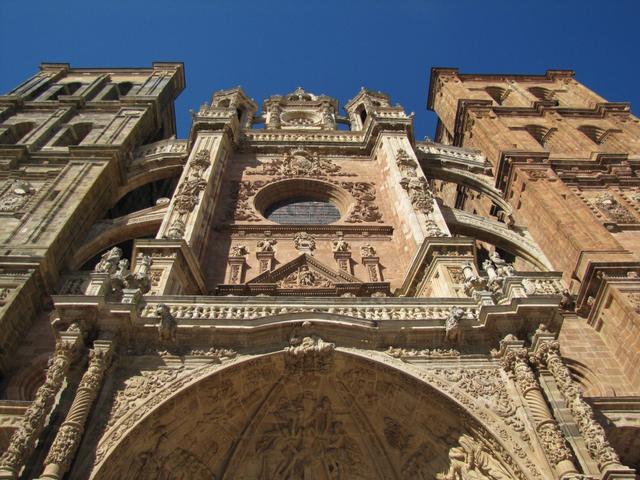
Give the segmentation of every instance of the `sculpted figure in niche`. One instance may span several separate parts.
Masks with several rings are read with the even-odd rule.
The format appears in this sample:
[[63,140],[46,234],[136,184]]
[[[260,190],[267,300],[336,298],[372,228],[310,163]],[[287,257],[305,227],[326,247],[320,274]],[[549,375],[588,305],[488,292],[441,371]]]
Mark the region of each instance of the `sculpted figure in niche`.
[[257,251],[262,253],[265,252],[272,252],[274,251],[274,247],[277,243],[278,242],[274,239],[264,239],[257,242]]
[[484,446],[468,435],[462,435],[459,440],[459,446],[451,448],[449,452],[450,465],[449,470],[445,473],[440,473],[435,477],[439,480],[509,480],[514,477],[488,452]]

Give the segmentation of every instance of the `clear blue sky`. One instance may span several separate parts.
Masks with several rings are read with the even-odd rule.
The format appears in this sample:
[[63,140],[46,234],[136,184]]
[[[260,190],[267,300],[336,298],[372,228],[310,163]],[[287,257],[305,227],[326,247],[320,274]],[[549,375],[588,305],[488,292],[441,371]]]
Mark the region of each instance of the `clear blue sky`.
[[230,0],[83,0],[0,0],[0,92],[5,93],[35,72],[40,62],[67,62],[74,66],[149,66],[154,61],[184,61],[188,86],[176,103],[179,137],[186,137],[190,122],[189,109],[196,109],[216,90],[239,85],[260,104],[269,95],[287,93],[300,85],[312,93],[335,96],[342,105],[363,86],[386,92],[409,112],[416,111],[416,137],[433,136],[436,116],[426,110],[428,78],[432,66],[458,67],[464,73],[542,73],[549,68],[575,69],[579,80],[611,101],[628,101],[638,111],[640,70],[639,49],[640,0],[513,1],[499,0],[396,0],[250,1]]

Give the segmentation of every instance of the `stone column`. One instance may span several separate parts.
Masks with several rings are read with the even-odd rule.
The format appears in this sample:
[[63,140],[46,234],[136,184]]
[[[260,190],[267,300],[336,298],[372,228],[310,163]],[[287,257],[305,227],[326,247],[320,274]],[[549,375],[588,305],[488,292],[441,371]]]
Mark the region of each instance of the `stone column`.
[[98,340],[94,342],[94,347],[89,353],[89,365],[81,380],[72,404],[63,423],[58,431],[45,460],[45,467],[40,479],[61,479],[69,468],[81,441],[87,419],[93,403],[99,392],[105,371],[108,367],[112,352],[112,341]]
[[76,347],[80,343],[81,335],[79,328],[74,324],[68,331],[61,334],[49,363],[44,384],[37,390],[35,398],[22,419],[22,423],[12,435],[7,449],[0,458],[0,479],[16,479],[22,467],[29,459],[42,432],[46,425],[46,421],[56,401],[57,396],[63,384],[73,358]]
[[539,383],[529,364],[527,349],[522,347],[523,342],[518,341],[508,342],[503,341],[501,346],[503,350],[502,355],[502,364],[504,369],[513,375],[518,389],[525,400],[531,414],[535,429],[546,456],[560,479],[570,478],[578,473],[573,461],[573,455],[546,402]]
[[[601,425],[595,420],[592,408],[583,399],[579,388],[573,381],[570,373],[559,354],[559,341],[543,338],[538,335],[534,344],[536,360],[550,371],[566,403],[576,422],[590,455],[596,462],[601,472],[627,470],[621,464],[618,456],[607,440],[605,432]],[[606,474],[604,478],[610,478]]]

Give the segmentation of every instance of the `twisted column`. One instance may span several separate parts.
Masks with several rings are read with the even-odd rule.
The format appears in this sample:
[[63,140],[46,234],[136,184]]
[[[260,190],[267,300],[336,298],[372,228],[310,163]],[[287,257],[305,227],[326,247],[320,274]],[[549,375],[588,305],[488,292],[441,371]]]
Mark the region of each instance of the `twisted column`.
[[592,408],[585,402],[579,389],[572,380],[571,375],[560,356],[559,349],[559,342],[552,340],[538,342],[535,354],[536,360],[550,371],[564,399],[576,422],[591,457],[596,461],[601,472],[614,468],[622,467],[618,456],[607,440],[605,432],[601,425],[595,420]]
[[94,341],[94,347],[89,353],[89,364],[80,382],[72,404],[53,442],[46,458],[44,471],[40,478],[45,479],[60,479],[67,472],[82,438],[86,422],[93,403],[99,392],[105,371],[108,366],[112,351],[112,341]]
[[573,460],[573,455],[565,438],[559,428],[545,400],[539,383],[529,364],[528,353],[527,349],[518,345],[505,347],[502,357],[502,365],[505,370],[513,375],[517,386],[528,406],[534,421],[535,428],[546,456],[553,466],[559,478],[571,478],[578,473]]
[[36,443],[46,424],[46,420],[55,402],[57,396],[69,369],[80,334],[74,331],[63,335],[57,343],[55,350],[50,359],[44,383],[39,388],[32,403],[26,411],[21,424],[12,435],[7,449],[0,458],[0,479],[16,479],[21,468],[29,459],[35,447]]

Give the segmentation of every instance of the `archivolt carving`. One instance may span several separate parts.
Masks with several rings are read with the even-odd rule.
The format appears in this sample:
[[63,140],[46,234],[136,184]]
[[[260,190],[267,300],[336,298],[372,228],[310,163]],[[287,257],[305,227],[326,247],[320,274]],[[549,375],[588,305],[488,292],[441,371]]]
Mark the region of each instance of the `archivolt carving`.
[[485,446],[468,435],[462,435],[459,440],[459,446],[454,447],[449,451],[450,465],[448,471],[437,475],[437,480],[509,480],[513,477],[508,470],[499,462]]
[[[230,478],[367,478],[435,478],[438,472],[448,473],[450,463],[446,444],[465,435],[477,442],[474,450],[480,457],[476,463],[467,462],[470,473],[489,475],[500,468],[511,474],[505,478],[542,478],[537,472],[527,477],[498,440],[464,409],[451,401],[449,393],[437,394],[417,377],[415,368],[379,353],[358,351],[357,355],[333,352],[333,346],[312,335],[293,346],[284,354],[250,359],[211,375],[215,370],[208,366],[179,375],[159,390],[151,389],[146,403],[136,407],[116,422],[102,440],[98,461],[101,466],[91,477],[131,479],[141,475],[142,467],[149,469],[158,478],[171,474],[173,465],[164,436],[171,440],[178,465],[193,464],[192,478],[219,475]],[[335,356],[335,365],[323,373],[317,369],[301,371],[301,376],[289,377],[285,368],[286,355],[302,358],[323,352]],[[117,443],[118,447],[106,463],[104,453]],[[140,458],[138,463],[127,462],[128,456]],[[136,436],[123,434],[135,426]],[[177,450],[174,443],[187,435]],[[184,387],[197,386],[187,394]],[[377,366],[365,358],[376,358]],[[148,415],[152,408],[158,414]]]
[[507,392],[505,380],[498,369],[493,368],[489,369],[437,369],[433,371],[434,374],[453,383],[472,398],[481,399],[483,405],[503,419],[504,423],[517,432],[522,440],[530,445],[531,440],[524,423],[518,412],[511,395]]

